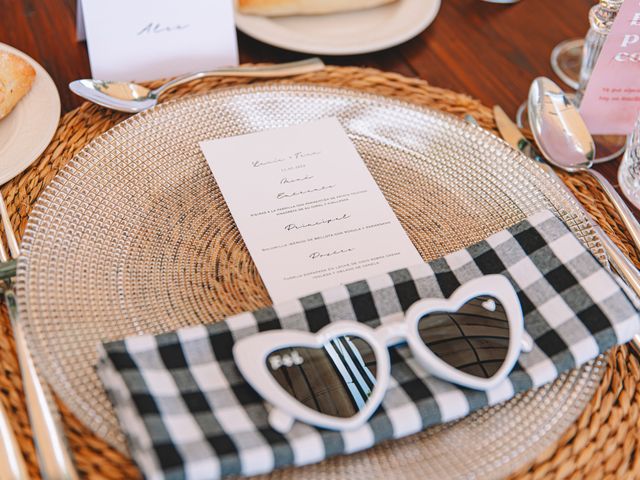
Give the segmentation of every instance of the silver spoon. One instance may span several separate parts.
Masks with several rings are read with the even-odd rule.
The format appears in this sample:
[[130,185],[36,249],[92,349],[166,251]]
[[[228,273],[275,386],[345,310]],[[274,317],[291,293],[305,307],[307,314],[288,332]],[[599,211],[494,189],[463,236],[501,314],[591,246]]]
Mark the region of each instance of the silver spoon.
[[599,182],[607,196],[616,208],[631,236],[639,253],[640,251],[640,225],[633,214],[611,184],[599,173],[591,169],[595,155],[595,145],[593,139],[577,109],[557,84],[545,77],[538,77],[532,84],[529,92],[528,105],[528,116],[534,138],[540,150],[549,163],[567,172],[572,173],[583,171],[588,173]]
[[92,79],[77,80],[70,83],[69,88],[76,94],[92,102],[107,108],[129,113],[137,113],[148,109],[156,105],[159,97],[169,89],[188,82],[206,77],[220,76],[229,76],[259,78],[278,78],[314,72],[325,68],[324,63],[318,58],[311,58],[305,60],[274,65],[264,66],[232,67],[187,74],[176,78],[153,90],[135,83],[125,82],[114,82]]

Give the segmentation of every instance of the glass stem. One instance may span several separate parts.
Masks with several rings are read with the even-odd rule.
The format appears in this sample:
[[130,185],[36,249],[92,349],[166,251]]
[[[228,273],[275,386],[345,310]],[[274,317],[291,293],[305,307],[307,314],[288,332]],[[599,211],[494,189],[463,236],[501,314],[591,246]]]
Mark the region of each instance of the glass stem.
[[622,191],[629,200],[635,205],[640,208],[640,115],[636,122],[633,132],[628,138],[627,149],[620,165],[618,173],[619,184]]
[[630,175],[634,180],[636,189],[640,183],[640,115],[636,122],[634,130],[628,139],[627,149],[623,161],[624,165],[628,166]]
[[584,95],[585,90],[603,46],[619,10],[622,5],[624,0],[601,0],[599,3],[591,8],[589,15],[590,28],[586,36],[584,45],[582,63],[579,79],[579,86],[576,92],[574,103],[579,106]]

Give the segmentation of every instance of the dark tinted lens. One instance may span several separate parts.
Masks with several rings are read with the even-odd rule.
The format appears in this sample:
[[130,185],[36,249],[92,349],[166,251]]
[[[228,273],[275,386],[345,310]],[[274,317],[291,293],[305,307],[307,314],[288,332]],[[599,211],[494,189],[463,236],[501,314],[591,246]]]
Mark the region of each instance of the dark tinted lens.
[[357,337],[344,336],[333,339],[322,348],[295,347],[276,350],[267,357],[267,367],[275,379],[289,394],[308,407],[325,414],[344,418],[353,416],[364,407],[374,388],[376,381],[376,362],[373,350],[366,342]]
[[450,365],[468,374],[484,378],[489,378],[493,376],[504,362],[508,351],[509,341],[509,324],[503,307],[498,300],[491,297],[477,297],[466,304],[456,312],[436,312],[428,314],[420,320],[418,326],[420,335],[425,344],[441,359]]

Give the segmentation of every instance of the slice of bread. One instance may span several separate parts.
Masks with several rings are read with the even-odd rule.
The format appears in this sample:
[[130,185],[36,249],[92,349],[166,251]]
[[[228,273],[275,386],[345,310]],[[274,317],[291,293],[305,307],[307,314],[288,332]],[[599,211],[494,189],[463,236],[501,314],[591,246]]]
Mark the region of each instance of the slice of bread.
[[11,53],[4,51],[0,51],[0,120],[8,115],[19,101],[29,92],[33,83],[36,73],[33,67],[25,60]]
[[238,9],[241,13],[265,16],[308,15],[316,15],[333,13],[352,10],[357,10],[374,7],[394,2],[395,0],[237,0]]

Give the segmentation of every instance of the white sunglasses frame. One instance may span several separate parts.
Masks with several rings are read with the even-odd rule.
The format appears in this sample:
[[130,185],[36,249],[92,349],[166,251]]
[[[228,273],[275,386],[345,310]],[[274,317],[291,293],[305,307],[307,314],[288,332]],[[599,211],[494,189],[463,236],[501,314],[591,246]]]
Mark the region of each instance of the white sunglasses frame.
[[[363,425],[381,404],[389,384],[390,366],[389,347],[406,341],[414,357],[425,370],[434,376],[461,386],[479,390],[488,390],[496,386],[506,378],[513,368],[522,350],[529,351],[533,348],[533,341],[524,330],[521,306],[516,293],[510,281],[502,275],[486,275],[463,284],[447,299],[433,298],[418,300],[407,310],[404,320],[381,325],[375,329],[355,321],[335,321],[315,333],[292,330],[274,330],[261,332],[239,340],[234,346],[233,353],[236,364],[245,379],[273,408],[269,415],[269,423],[277,432],[286,433],[291,429],[295,420],[319,427],[338,431],[353,430]],[[302,404],[280,386],[270,372],[267,363],[268,356],[274,351],[285,348],[300,347],[320,348],[331,340],[342,336],[353,336],[365,340],[372,349],[376,360],[376,384],[364,407],[352,417],[342,418],[324,414]],[[418,323],[424,316],[434,312],[456,311],[470,300],[480,296],[489,296],[498,300],[504,308],[509,326],[509,344],[506,357],[502,365],[492,377],[486,379],[467,374],[451,366],[435,355],[421,339],[418,330]]]

